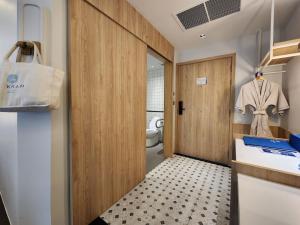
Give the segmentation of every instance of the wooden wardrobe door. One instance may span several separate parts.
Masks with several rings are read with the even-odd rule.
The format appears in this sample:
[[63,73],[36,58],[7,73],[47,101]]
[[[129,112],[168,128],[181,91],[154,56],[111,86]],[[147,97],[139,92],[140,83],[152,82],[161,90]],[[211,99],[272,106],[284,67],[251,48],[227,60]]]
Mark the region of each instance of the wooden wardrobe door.
[[[178,153],[203,159],[223,163],[228,163],[229,152],[231,136],[230,133],[230,115],[231,103],[230,99],[231,93],[231,69],[232,57],[224,58],[188,64],[178,66],[177,75],[177,103],[182,100],[185,109],[182,115],[177,115],[177,134],[176,138],[177,142],[176,149]],[[197,78],[207,77],[208,85],[197,85]]]
[[112,205],[135,186],[142,181],[145,175],[146,106],[146,87],[147,45],[141,41],[85,1],[74,1],[73,7],[79,7],[72,18],[71,25],[70,65],[71,73],[71,101],[72,109],[71,114],[72,136],[72,200],[74,225],[87,225]]

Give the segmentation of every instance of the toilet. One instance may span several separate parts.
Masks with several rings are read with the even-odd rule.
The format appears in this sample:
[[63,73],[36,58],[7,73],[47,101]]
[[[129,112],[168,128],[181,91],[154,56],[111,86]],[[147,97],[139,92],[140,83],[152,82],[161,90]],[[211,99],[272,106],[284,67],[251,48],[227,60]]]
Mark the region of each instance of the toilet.
[[146,147],[152,147],[158,144],[160,140],[161,134],[161,129],[163,126],[163,120],[159,117],[153,117],[150,122],[149,125],[149,129],[146,130]]

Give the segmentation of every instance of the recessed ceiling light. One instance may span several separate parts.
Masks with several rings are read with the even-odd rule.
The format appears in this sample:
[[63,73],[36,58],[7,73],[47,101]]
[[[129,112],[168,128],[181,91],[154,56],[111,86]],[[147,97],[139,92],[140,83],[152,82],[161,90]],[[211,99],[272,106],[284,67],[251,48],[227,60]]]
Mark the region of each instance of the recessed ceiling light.
[[200,34],[200,38],[205,39],[206,39],[206,35],[204,34]]

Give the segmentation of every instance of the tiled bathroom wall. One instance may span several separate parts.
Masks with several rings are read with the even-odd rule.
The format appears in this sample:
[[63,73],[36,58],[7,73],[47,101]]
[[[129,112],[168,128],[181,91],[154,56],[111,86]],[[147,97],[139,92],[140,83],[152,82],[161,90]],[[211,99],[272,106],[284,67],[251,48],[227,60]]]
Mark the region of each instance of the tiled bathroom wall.
[[[164,111],[164,68],[162,67],[160,68],[150,69],[148,70],[147,91],[147,111]],[[163,118],[163,113],[151,112],[147,112],[147,125],[148,127],[149,122],[153,117],[157,116]]]

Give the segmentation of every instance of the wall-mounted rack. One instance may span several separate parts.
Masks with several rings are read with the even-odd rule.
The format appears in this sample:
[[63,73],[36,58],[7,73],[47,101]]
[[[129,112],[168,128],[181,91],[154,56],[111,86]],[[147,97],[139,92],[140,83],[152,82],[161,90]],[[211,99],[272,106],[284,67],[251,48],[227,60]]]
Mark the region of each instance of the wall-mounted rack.
[[10,107],[0,108],[0,112],[47,112],[51,110],[51,108],[47,105],[43,106],[43,105],[39,106],[30,106],[26,107],[28,106],[20,107]]
[[33,55],[34,51],[34,47],[33,43],[34,43],[38,48],[41,53],[41,43],[37,41],[30,42],[28,41],[19,41],[15,44],[21,49],[21,54],[24,55]]
[[147,110],[147,112],[154,113],[164,113],[164,111],[160,111],[152,110]]
[[258,53],[259,63],[258,67],[261,72],[266,66],[277,65],[287,64],[291,59],[295,57],[300,56],[300,39],[295,39],[282,42],[280,42],[274,43],[274,33],[275,25],[274,27],[275,15],[275,0],[272,0],[271,5],[271,14],[270,35],[270,50],[262,60],[261,60],[260,56],[261,56],[262,33],[260,29],[259,34],[259,46]]
[[260,64],[260,67],[265,67],[271,65],[285,64],[287,63],[294,57],[300,56],[300,39],[296,39],[292,40],[276,43],[271,47],[271,51],[266,54],[266,55]]

